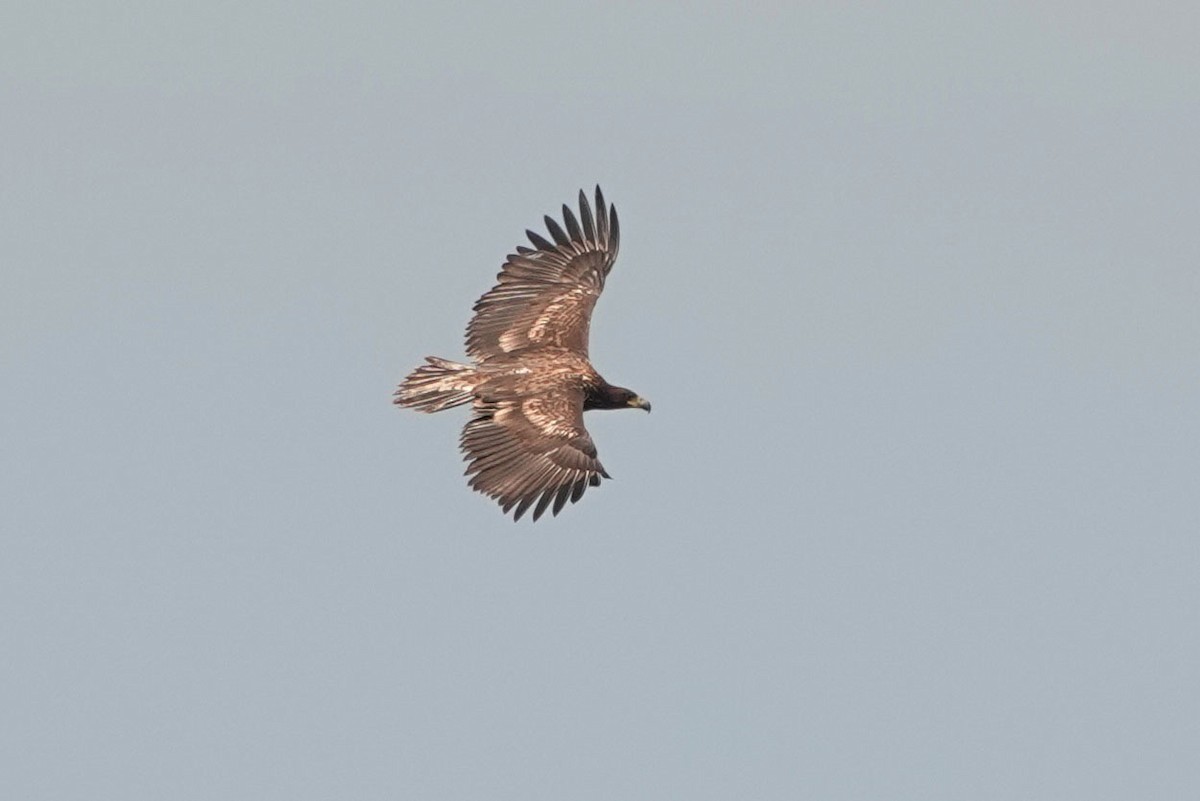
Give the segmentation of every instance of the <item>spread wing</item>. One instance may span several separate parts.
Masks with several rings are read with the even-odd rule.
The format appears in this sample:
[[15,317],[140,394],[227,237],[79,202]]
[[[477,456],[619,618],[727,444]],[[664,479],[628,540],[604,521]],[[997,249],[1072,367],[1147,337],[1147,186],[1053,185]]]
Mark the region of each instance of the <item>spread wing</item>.
[[553,243],[531,231],[526,232],[535,249],[518,246],[516,253],[510,254],[498,277],[498,283],[478,300],[473,308],[476,313],[467,328],[466,350],[477,361],[534,346],[552,345],[567,348],[586,356],[591,314],[617,255],[619,240],[619,227],[615,207],[607,206],[598,186],[595,192],[596,212],[594,217],[583,190],[579,195],[579,219],[566,204],[562,207],[564,228],[549,215],[544,218]]
[[589,486],[598,486],[602,478],[609,477],[598,460],[595,446],[583,423],[583,395],[581,391],[559,390],[548,394],[477,405],[475,416],[464,429],[460,443],[468,463],[467,473],[472,488],[497,500],[506,513],[515,506],[514,520],[518,520],[536,502],[532,517],[536,521],[553,502],[553,514],[557,515],[568,499],[574,504]]

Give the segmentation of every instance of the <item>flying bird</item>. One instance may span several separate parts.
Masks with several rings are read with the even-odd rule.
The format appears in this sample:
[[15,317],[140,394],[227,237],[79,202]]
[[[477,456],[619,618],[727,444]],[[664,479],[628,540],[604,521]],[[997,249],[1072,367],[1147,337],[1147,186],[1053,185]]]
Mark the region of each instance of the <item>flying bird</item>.
[[534,247],[519,246],[507,258],[493,287],[476,301],[466,333],[466,349],[472,363],[464,364],[430,356],[399,385],[393,403],[429,413],[471,403],[473,414],[460,437],[471,488],[493,498],[518,521],[532,506],[535,522],[549,507],[556,516],[568,500],[575,504],[586,491],[610,477],[599,460],[596,447],[583,422],[584,410],[636,408],[650,412],[651,404],[633,391],[609,384],[591,365],[588,354],[590,317],[618,253],[619,225],[615,207],[606,204],[599,186],[595,187],[595,215],[583,190],[579,194],[579,216],[563,204],[561,225],[550,216],[543,217],[551,240],[529,230],[525,233]]

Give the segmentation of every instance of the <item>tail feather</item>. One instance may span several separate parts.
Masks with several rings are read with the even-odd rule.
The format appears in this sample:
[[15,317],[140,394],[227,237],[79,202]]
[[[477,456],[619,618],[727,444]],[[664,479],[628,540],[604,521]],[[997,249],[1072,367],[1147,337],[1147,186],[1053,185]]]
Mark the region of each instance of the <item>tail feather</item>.
[[434,357],[426,357],[427,364],[418,367],[401,383],[394,395],[394,404],[431,413],[467,403],[473,399],[476,377],[474,367]]

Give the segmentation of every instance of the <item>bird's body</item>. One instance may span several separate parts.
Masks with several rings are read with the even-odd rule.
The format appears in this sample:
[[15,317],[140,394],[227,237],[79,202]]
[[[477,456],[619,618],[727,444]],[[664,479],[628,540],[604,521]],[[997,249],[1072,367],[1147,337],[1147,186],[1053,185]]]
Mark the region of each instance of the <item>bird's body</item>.
[[554,242],[527,231],[535,250],[521,246],[508,257],[495,286],[478,300],[465,338],[471,365],[431,357],[405,379],[395,394],[395,403],[430,413],[471,402],[474,412],[461,437],[471,487],[498,500],[505,512],[515,508],[514,519],[519,519],[532,506],[535,521],[551,506],[556,515],[567,501],[576,502],[588,487],[608,478],[581,417],[585,409],[650,408],[650,404],[629,390],[608,384],[593,368],[588,357],[589,318],[617,254],[619,231],[615,208],[607,207],[597,186],[595,217],[583,192],[579,196],[580,218],[563,205],[563,227],[550,217],[544,219]]

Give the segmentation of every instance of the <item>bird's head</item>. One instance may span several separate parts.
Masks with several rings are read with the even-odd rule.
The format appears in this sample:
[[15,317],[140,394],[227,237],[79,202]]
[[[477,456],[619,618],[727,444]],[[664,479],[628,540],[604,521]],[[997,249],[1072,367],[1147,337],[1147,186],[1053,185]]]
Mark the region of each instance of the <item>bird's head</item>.
[[643,398],[633,391],[623,388],[613,388],[614,402],[613,408],[634,408],[643,409],[649,413],[651,410],[651,405],[649,401]]
[[606,385],[590,392],[585,398],[584,409],[607,409],[640,408],[648,412],[652,409],[650,402],[627,388]]
[[631,408],[638,408],[643,409],[647,412],[651,412],[651,403],[647,400],[635,394],[627,400],[627,405]]

